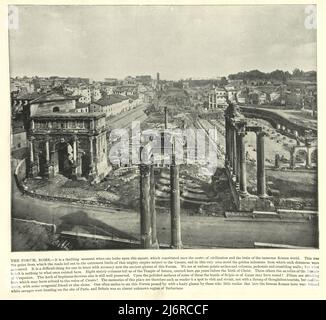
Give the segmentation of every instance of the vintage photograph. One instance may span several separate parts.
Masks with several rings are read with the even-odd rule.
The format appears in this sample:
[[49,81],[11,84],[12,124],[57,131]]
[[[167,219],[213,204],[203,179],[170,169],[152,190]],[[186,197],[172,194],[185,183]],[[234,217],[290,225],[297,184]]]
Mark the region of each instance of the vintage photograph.
[[317,48],[316,5],[198,5],[194,6],[44,5],[10,5],[8,22],[10,70],[11,146],[11,251],[162,249],[252,249],[256,248],[319,249],[318,209]]

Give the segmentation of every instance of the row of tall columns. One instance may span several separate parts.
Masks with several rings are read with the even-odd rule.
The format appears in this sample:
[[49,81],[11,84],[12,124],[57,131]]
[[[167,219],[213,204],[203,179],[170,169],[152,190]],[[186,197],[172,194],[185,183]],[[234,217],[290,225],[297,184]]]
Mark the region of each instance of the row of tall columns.
[[[139,166],[140,172],[140,230],[141,238],[140,240],[142,248],[147,249],[153,248],[158,250],[159,246],[157,239],[157,224],[155,202],[155,182],[154,165],[153,163],[147,164],[142,162],[140,158],[141,162]],[[140,147],[140,156],[142,155],[143,147]]]
[[[157,236],[157,222],[155,204],[155,186],[154,165],[153,163],[149,164],[142,163],[139,165],[140,171],[140,233],[141,247],[145,249],[158,249],[159,247]],[[181,231],[180,206],[180,197],[179,174],[179,165],[176,164],[175,153],[172,154],[172,163],[170,166],[170,185],[171,189],[170,193],[171,225],[171,248],[177,249],[182,248]]]
[[[228,165],[237,186],[239,186],[240,193],[243,195],[247,195],[246,158],[246,148],[245,139],[246,132],[243,130],[239,130],[234,126],[231,125],[226,117],[225,139],[226,147],[226,156],[225,154],[226,164]],[[256,133],[257,137],[256,143],[257,157],[257,195],[260,197],[267,197],[266,186],[265,161],[265,154],[264,141],[265,133],[260,131]]]

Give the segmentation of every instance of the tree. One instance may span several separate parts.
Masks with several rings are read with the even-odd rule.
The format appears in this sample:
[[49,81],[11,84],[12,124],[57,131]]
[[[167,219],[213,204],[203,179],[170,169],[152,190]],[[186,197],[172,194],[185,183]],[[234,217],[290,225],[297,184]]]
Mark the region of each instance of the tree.
[[304,72],[301,70],[297,68],[293,70],[292,74],[294,78],[299,78],[304,76]]
[[228,82],[226,78],[227,77],[222,77],[219,84],[222,88],[223,87],[228,84]]

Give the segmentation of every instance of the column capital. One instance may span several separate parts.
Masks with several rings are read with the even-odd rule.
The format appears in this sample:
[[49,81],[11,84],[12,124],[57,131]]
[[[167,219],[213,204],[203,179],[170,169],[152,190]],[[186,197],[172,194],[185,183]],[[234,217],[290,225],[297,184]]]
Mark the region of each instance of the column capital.
[[31,135],[29,138],[30,142],[32,142],[36,139],[35,136]]
[[246,136],[247,132],[244,130],[239,130],[236,132],[238,136],[242,137],[242,138]]
[[79,140],[78,139],[78,138],[76,134],[75,133],[72,137],[72,139],[74,142]]

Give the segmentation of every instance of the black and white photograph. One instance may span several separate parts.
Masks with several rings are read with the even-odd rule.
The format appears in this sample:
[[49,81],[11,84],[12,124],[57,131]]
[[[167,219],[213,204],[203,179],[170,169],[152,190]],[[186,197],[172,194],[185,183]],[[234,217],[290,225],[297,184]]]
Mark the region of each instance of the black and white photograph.
[[11,185],[11,251],[123,250],[128,249],[319,249],[318,178],[317,36],[316,5],[301,4],[257,5],[10,5],[8,25],[11,123],[10,141]]

